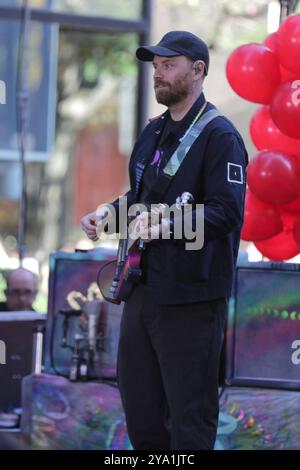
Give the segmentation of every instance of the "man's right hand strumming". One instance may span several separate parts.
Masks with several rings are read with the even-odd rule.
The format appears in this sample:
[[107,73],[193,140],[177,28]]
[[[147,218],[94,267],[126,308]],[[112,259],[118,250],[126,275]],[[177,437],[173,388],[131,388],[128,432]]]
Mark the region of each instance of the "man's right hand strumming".
[[99,237],[104,230],[108,222],[108,218],[110,217],[110,209],[106,206],[102,206],[95,211],[88,214],[82,217],[81,222],[81,226],[83,231],[85,232],[89,239],[95,242],[99,239]]

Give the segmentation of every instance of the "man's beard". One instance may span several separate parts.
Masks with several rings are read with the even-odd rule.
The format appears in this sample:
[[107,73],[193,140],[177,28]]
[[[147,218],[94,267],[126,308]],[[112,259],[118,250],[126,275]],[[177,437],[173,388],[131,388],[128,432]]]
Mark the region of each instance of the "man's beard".
[[162,104],[168,107],[178,103],[187,97],[190,93],[190,86],[189,88],[185,79],[187,75],[186,75],[181,79],[177,79],[172,85],[168,82],[161,81],[157,80],[154,85],[163,85],[166,87],[162,89],[160,88],[155,89],[156,99],[159,104]]

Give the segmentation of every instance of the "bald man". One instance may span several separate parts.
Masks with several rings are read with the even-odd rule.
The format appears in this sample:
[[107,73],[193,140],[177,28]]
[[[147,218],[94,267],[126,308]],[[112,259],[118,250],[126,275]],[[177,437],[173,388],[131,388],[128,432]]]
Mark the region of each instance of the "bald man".
[[9,272],[6,279],[7,283],[7,287],[5,291],[6,298],[6,302],[0,302],[0,311],[29,311],[33,310],[32,303],[34,302],[37,292],[38,277],[30,271],[24,268],[19,268],[10,272]]

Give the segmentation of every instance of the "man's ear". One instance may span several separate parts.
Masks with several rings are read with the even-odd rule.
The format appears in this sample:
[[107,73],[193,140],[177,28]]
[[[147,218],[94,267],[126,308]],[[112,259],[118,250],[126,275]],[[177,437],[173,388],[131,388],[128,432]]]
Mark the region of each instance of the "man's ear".
[[202,72],[203,77],[204,75],[204,66],[203,62],[199,61],[195,61],[193,65],[193,69],[194,69],[196,75]]
[[195,63],[197,64],[194,64],[194,68],[193,66],[195,73],[199,73],[200,69],[199,64]]

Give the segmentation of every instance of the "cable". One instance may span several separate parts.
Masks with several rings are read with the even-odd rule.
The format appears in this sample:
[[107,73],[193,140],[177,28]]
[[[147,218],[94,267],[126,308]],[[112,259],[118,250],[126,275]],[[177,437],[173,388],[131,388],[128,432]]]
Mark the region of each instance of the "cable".
[[[115,259],[113,260],[108,262],[102,265],[97,274],[97,281],[96,281],[100,291],[102,295],[105,300],[110,300],[104,292],[104,291],[102,288],[102,283],[100,279],[100,277],[104,269],[108,267],[110,265],[117,262],[117,259]],[[115,274],[114,272],[114,276],[115,278]],[[116,272],[116,269],[115,270]]]

